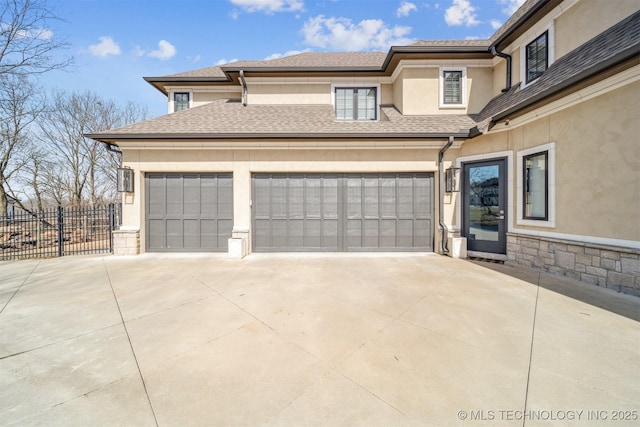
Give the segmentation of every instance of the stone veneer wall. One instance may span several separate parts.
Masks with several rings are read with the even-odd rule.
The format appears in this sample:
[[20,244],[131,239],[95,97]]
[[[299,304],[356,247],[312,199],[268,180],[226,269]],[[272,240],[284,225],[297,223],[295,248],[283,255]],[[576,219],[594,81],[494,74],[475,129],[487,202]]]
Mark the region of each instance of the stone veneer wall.
[[510,232],[507,236],[507,263],[520,265],[549,272],[591,284],[613,289],[619,292],[640,296],[640,250],[609,246],[589,244],[573,241],[519,235]]
[[140,253],[140,234],[138,230],[113,230],[113,251],[114,255],[136,255]]

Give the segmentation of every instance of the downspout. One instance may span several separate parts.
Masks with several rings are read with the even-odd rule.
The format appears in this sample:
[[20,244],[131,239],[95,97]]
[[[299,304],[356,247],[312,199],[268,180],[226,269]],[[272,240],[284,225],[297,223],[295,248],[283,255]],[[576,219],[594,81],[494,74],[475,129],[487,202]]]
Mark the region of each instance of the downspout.
[[512,57],[509,55],[502,52],[498,51],[495,45],[491,47],[491,52],[494,56],[498,56],[506,59],[506,87],[501,92],[506,92],[510,90],[512,86],[512,70],[511,72],[512,64]]
[[243,106],[247,106],[247,97],[248,91],[245,78],[244,75],[244,71],[240,69],[239,74],[239,78],[242,88],[242,102]]
[[449,251],[447,242],[448,238],[448,229],[443,220],[444,202],[444,190],[445,190],[443,161],[444,153],[454,144],[454,137],[450,135],[448,141],[439,152],[438,158],[439,190],[439,228],[441,232],[442,239],[441,240],[441,252],[448,255]]

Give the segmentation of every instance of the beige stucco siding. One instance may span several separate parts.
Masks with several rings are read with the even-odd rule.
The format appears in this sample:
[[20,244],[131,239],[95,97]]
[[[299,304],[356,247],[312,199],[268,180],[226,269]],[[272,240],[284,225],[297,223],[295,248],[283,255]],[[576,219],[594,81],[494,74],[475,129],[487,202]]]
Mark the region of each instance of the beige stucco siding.
[[581,0],[556,19],[555,24],[555,56],[556,60],[599,34],[640,9],[640,2],[636,0]]
[[253,84],[248,81],[248,102],[251,104],[331,104],[331,84],[327,83],[313,84]]
[[393,105],[404,115],[404,104],[403,100],[404,88],[404,80],[405,70],[403,70],[399,73],[399,77],[394,80],[392,87],[392,92],[393,90],[392,97]]
[[[518,151],[552,142],[556,142],[556,225],[554,229],[517,225],[515,217],[510,219],[513,230],[524,229],[575,235],[640,241],[640,149],[638,143],[640,127],[636,112],[640,110],[640,82],[636,82],[545,117],[505,131],[492,133],[467,141],[462,148],[451,153],[463,157],[506,151],[511,152],[513,177],[516,181],[522,178],[516,176]],[[510,204],[522,203],[513,182]],[[455,223],[455,216],[452,209],[450,220]]]
[[493,79],[493,72],[492,68],[484,67],[469,67],[467,70],[467,89],[468,103],[466,111],[467,113],[472,114],[479,113],[493,97],[492,89]]
[[403,81],[403,114],[408,115],[416,115],[437,114],[439,110],[438,105],[438,81],[439,69],[434,67],[424,68],[406,68],[402,74]]
[[196,88],[193,93],[193,98],[192,107],[195,107],[221,99],[240,99],[241,95],[240,90],[236,91],[220,92],[198,92]]

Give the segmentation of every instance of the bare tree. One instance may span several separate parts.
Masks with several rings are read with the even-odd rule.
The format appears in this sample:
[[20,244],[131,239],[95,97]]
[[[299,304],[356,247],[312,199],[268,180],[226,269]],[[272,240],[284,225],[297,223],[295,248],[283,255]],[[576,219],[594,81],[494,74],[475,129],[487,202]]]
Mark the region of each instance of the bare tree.
[[55,54],[60,50],[67,47],[67,43],[57,38],[49,28],[49,23],[57,18],[48,8],[45,0],[3,0],[0,4],[0,75],[30,76],[36,74],[40,74],[57,69],[63,69],[71,63],[71,59],[66,57],[60,58]]
[[40,122],[40,136],[42,143],[52,148],[50,155],[58,160],[58,164],[64,167],[69,188],[69,198],[72,205],[79,206],[85,201],[92,206],[99,202],[109,199],[109,192],[114,186],[115,180],[113,174],[119,161],[114,153],[108,152],[102,144],[84,136],[86,134],[95,133],[125,124],[129,121],[142,120],[146,115],[146,110],[131,103],[123,109],[113,102],[100,98],[96,93],[88,92],[70,94],[58,93],[54,96],[52,104]]
[[15,177],[28,159],[28,128],[38,117],[45,105],[36,88],[25,76],[15,75],[0,75],[0,211],[3,215],[7,212],[8,194],[16,195],[11,186],[11,179]]
[[32,83],[32,78],[52,70],[64,68],[71,63],[71,59],[57,56],[57,52],[68,45],[59,39],[49,30],[49,23],[56,18],[47,7],[45,0],[1,0],[0,6],[0,215],[5,215],[8,202],[8,194],[14,193],[15,189],[11,187],[11,181],[16,179],[21,168],[28,157],[25,152],[28,128],[39,112],[39,99]]

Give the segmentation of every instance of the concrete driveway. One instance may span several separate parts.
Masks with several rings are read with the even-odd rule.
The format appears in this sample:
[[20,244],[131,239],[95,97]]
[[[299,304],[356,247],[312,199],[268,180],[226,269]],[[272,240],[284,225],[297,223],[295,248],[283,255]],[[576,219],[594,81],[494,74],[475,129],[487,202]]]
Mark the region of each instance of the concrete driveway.
[[0,424],[7,426],[189,426],[238,425],[419,426],[566,426],[639,425],[640,411],[640,299],[530,271],[427,254],[370,255],[332,254],[255,254],[243,260],[230,260],[221,255],[170,255],[150,254],[134,257],[90,256],[0,263]]

